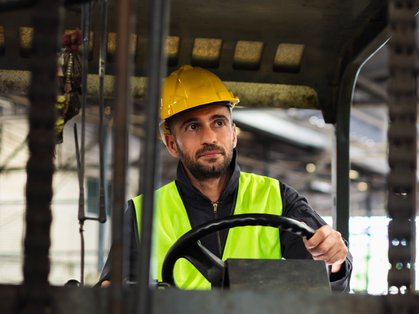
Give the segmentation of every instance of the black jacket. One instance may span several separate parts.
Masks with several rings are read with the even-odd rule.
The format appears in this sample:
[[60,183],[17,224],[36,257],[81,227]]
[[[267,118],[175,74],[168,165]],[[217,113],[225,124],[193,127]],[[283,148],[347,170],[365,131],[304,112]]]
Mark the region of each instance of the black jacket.
[[[213,208],[213,203],[196,188],[192,185],[187,177],[182,162],[178,163],[176,184],[181,197],[186,209],[192,228],[209,221],[215,219]],[[279,182],[282,196],[283,206],[283,216],[305,222],[309,226],[316,229],[327,223],[310,207],[306,199],[298,194],[293,188],[283,183]],[[236,150],[234,150],[234,155],[230,166],[232,171],[232,175],[230,181],[218,200],[217,213],[218,218],[232,215],[234,210],[237,196],[240,173],[240,169],[236,161]],[[307,251],[301,238],[289,232],[280,230],[280,239],[282,255],[284,259],[312,259],[311,254]],[[350,278],[352,270],[352,257],[349,251],[346,260],[338,273],[332,273],[330,279],[332,291],[350,292]],[[125,216],[126,221],[131,228],[129,233],[131,239],[129,247],[129,255],[130,265],[134,265],[134,260],[137,255],[138,237],[138,227],[136,221],[134,205],[130,199]],[[220,257],[227,238],[228,230],[220,231],[221,249],[217,234],[211,234],[201,239],[201,243],[214,254]],[[102,272],[99,284],[105,280],[110,280],[110,264],[112,249]],[[131,266],[127,276],[134,277],[133,271]]]

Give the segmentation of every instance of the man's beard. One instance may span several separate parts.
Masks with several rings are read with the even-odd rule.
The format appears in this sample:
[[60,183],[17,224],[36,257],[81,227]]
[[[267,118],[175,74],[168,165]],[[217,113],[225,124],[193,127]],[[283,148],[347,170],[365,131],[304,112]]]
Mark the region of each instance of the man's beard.
[[[184,153],[177,144],[176,141],[176,146],[179,153],[179,157],[183,164],[191,173],[198,181],[204,181],[210,179],[220,178],[224,173],[229,166],[232,160],[233,154],[233,148],[232,146],[227,155],[225,149],[221,147],[214,144],[207,145],[200,149],[195,153],[195,158],[192,158]],[[226,156],[224,160],[221,164],[211,164],[211,159],[209,160],[209,164],[202,164],[197,161],[200,155],[208,151],[215,151],[219,152],[223,155]]]

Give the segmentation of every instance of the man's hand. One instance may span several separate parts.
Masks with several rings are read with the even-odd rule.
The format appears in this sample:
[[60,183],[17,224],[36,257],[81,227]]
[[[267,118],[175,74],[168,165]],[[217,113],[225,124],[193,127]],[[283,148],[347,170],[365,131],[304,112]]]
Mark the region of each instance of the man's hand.
[[103,287],[101,288],[105,287],[109,287],[111,283],[110,281],[106,280],[104,281],[103,281],[100,287]]
[[339,271],[343,262],[345,261],[348,250],[342,238],[340,233],[328,225],[324,225],[316,231],[312,238],[308,240],[303,238],[306,247],[312,256],[314,260],[322,260],[326,261],[326,264],[332,266],[332,273],[335,273]]

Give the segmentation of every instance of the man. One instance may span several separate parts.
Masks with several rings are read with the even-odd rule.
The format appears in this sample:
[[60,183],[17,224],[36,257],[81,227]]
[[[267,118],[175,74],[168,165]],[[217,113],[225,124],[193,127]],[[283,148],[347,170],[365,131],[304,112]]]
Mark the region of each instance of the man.
[[[186,65],[171,74],[163,84],[160,115],[162,120],[161,127],[162,139],[172,155],[179,158],[176,180],[156,191],[155,233],[157,237],[156,252],[156,278],[161,279],[161,268],[164,257],[171,245],[181,236],[192,228],[214,219],[234,214],[253,213],[263,213],[281,215],[303,222],[316,230],[314,236],[308,241],[285,231],[279,231],[273,228],[249,227],[226,230],[201,238],[201,244],[223,260],[230,258],[275,258],[324,260],[331,268],[330,282],[333,290],[348,292],[350,276],[352,271],[352,258],[340,234],[329,226],[311,209],[306,200],[290,187],[274,179],[241,172],[236,160],[236,129],[231,116],[232,109],[239,101],[213,73],[203,69]],[[210,287],[210,283],[185,260],[179,260],[175,268],[175,279],[180,287],[190,289],[205,289]],[[129,201],[129,208],[126,214],[133,227],[132,243],[138,243],[138,229],[141,210],[141,195]],[[109,283],[110,264],[108,259],[99,283],[105,286]],[[131,261],[136,255],[136,245],[131,245]]]

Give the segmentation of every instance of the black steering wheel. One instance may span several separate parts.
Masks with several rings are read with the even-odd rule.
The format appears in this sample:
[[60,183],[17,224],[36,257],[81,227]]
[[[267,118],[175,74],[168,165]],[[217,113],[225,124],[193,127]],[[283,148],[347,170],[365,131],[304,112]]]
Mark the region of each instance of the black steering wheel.
[[242,214],[217,219],[203,224],[192,229],[177,240],[168,251],[163,262],[162,269],[162,274],[163,284],[173,287],[177,287],[174,278],[173,272],[176,261],[180,258],[184,258],[193,264],[209,282],[211,282],[213,287],[221,287],[222,281],[225,269],[225,263],[198,242],[198,240],[207,235],[218,231],[230,228],[246,226],[265,226],[274,227],[294,233],[304,238],[309,239],[314,235],[315,231],[314,229],[302,223],[292,219],[280,216],[267,214]]

